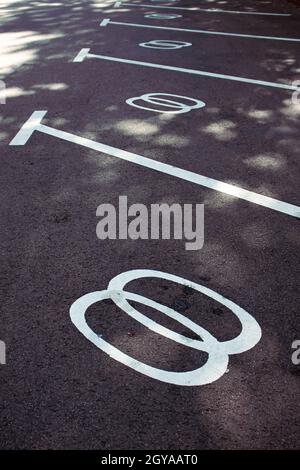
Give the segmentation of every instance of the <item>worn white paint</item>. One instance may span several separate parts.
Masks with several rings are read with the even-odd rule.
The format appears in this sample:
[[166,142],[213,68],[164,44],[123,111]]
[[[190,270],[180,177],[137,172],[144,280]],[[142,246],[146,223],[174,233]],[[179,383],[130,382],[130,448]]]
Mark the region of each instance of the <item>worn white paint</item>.
[[204,187],[215,190],[264,207],[298,218],[300,218],[300,207],[260,194],[208,177],[189,171],[155,160],[130,152],[114,147],[100,143],[63,131],[41,124],[41,121],[48,111],[35,111],[21,128],[17,134],[12,140],[9,145],[21,146],[26,144],[34,131],[38,131],[51,136],[112,156],[134,163],[140,166],[148,168],[198,185]]
[[238,33],[232,33],[226,32],[214,31],[195,29],[186,29],[174,27],[153,25],[147,24],[138,24],[134,23],[111,21],[108,17],[100,22],[100,26],[107,26],[108,24],[125,26],[130,27],[135,27],[155,29],[168,30],[184,32],[196,33],[212,35],[226,36],[255,39],[268,40],[284,41],[293,42],[300,42],[300,39],[298,38],[281,37],[273,36],[255,35]]
[[[239,306],[216,292],[204,286],[177,276],[159,271],[145,269],[128,271],[116,276],[110,282],[107,290],[93,292],[85,295],[74,302],[70,309],[71,320],[81,333],[95,345],[117,361],[145,375],[163,382],[184,386],[196,386],[208,384],[218,379],[226,372],[229,360],[229,355],[242,353],[254,347],[259,341],[261,337],[261,328],[255,319],[247,312]],[[172,372],[152,367],[125,354],[103,339],[100,335],[95,333],[88,325],[85,318],[86,311],[92,305],[104,299],[110,299],[120,308],[132,318],[152,331],[180,344],[208,354],[207,362],[202,366],[189,372]],[[241,325],[241,333],[236,337],[227,341],[219,341],[205,329],[185,316],[170,308],[146,297],[123,290],[124,286],[133,280],[153,277],[177,283],[191,288],[225,306],[237,317]],[[157,310],[176,321],[195,333],[200,339],[193,339],[177,333],[161,325],[140,312],[127,302],[130,300],[142,304]]]
[[[167,93],[148,93],[140,96],[127,99],[126,103],[131,106],[149,111],[172,114],[177,114],[186,113],[192,110],[204,107],[206,104],[202,101],[192,98],[184,96],[171,94]],[[168,108],[166,109],[159,108],[155,108],[148,106],[143,106],[137,103],[141,101],[153,105]],[[172,99],[169,98],[176,98]]]

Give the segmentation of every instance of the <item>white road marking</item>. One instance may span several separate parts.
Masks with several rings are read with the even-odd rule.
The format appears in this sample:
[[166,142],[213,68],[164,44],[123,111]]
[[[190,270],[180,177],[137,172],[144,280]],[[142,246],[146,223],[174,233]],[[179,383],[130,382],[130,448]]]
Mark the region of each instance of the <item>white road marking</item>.
[[274,16],[291,16],[291,14],[277,13],[260,12],[254,11],[253,12],[233,10],[211,9],[205,9],[197,7],[187,7],[167,6],[157,5],[156,4],[154,8],[153,5],[133,3],[121,2],[117,2],[114,7],[125,6],[129,6],[149,8],[173,9],[182,10],[207,12],[208,13],[217,13],[240,14],[251,15]]
[[[82,51],[75,57],[74,61],[80,62],[82,57],[93,58],[115,62],[124,63],[146,67],[155,68],[165,70],[169,70],[177,72],[209,77],[234,81],[262,86],[277,88],[287,90],[299,91],[298,90],[297,86],[281,83],[264,81],[236,76],[222,74],[192,69],[166,65],[146,62],[101,55],[86,53],[87,49],[83,49],[85,52],[80,55]],[[80,57],[80,60],[77,58]]]
[[300,207],[244,189],[234,185],[230,184],[164,163],[130,152],[104,144],[82,137],[41,124],[41,121],[48,111],[35,111],[21,128],[17,134],[12,140],[9,145],[21,146],[26,144],[34,131],[38,131],[57,138],[116,157],[159,172],[211,189],[224,193],[255,204],[298,218],[300,218]]
[[[143,374],[160,381],[183,386],[196,386],[208,384],[218,379],[226,372],[229,360],[229,355],[242,353],[252,348],[260,341],[262,333],[259,325],[253,316],[236,304],[214,291],[204,286],[177,276],[159,271],[140,269],[125,272],[114,277],[110,282],[107,290],[98,291],[87,294],[79,298],[71,305],[70,312],[71,321],[86,338],[103,351],[119,362]],[[152,367],[129,356],[110,344],[92,330],[88,325],[85,318],[86,311],[92,305],[104,299],[110,299],[128,315],[152,331],[185,346],[208,353],[208,359],[203,366],[188,372],[172,372]],[[152,277],[167,280],[190,288],[203,294],[228,308],[239,319],[241,326],[241,333],[236,337],[227,341],[220,341],[205,329],[185,316],[170,308],[146,297],[122,290],[128,282],[133,280]],[[128,300],[142,304],[159,311],[187,328],[197,335],[198,339],[193,339],[173,331],[161,325],[140,312],[131,305]]]
[[101,27],[104,27],[111,22],[109,18],[105,18],[107,19],[103,19],[100,24]]
[[[162,113],[173,114],[180,114],[189,112],[193,109],[197,109],[205,107],[206,105],[204,102],[196,99],[180,95],[176,95],[167,93],[148,93],[140,96],[127,99],[126,103],[131,106],[149,111]],[[159,106],[172,109],[159,109],[148,106],[148,107],[137,104],[138,101],[143,101],[152,105]],[[169,99],[169,96],[178,100],[176,101]],[[187,102],[191,104],[187,104]]]
[[107,24],[119,25],[123,26],[134,27],[146,28],[167,30],[196,33],[212,35],[228,36],[235,37],[249,38],[253,39],[272,40],[294,42],[300,42],[300,38],[293,38],[270,36],[265,36],[235,33],[212,31],[196,29],[186,29],[174,27],[162,26],[143,24],[138,24],[132,23],[111,21],[108,17],[100,22],[100,26],[107,26]]
[[73,62],[82,62],[89,54],[90,48],[82,48],[77,55],[73,60]]
[[180,49],[184,47],[187,47],[192,46],[192,43],[182,41],[172,40],[161,40],[157,39],[159,40],[153,40],[142,43],[139,44],[139,46],[147,48],[157,49],[164,50],[175,50]]
[[155,19],[167,20],[170,19],[181,18],[182,16],[183,15],[173,14],[162,14],[155,13],[151,14],[147,14],[143,16],[146,18]]

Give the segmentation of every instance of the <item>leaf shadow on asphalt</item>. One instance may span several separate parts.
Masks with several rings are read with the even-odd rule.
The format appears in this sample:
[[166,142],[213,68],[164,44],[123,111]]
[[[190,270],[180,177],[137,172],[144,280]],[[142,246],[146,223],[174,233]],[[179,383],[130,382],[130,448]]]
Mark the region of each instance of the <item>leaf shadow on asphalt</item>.
[[[89,448],[118,449],[269,448],[296,448],[298,444],[295,401],[300,379],[288,373],[289,349],[297,330],[298,302],[295,284],[299,269],[295,255],[300,246],[295,221],[288,217],[228,196],[164,176],[153,178],[152,171],[37,133],[23,148],[8,147],[9,142],[35,109],[48,109],[45,123],[57,128],[296,204],[300,107],[291,104],[291,92],[204,78],[179,76],[171,80],[168,72],[149,73],[129,65],[118,66],[91,59],[81,64],[71,62],[82,47],[90,47],[95,53],[142,60],[148,52],[134,47],[142,34],[132,31],[127,36],[119,30],[100,29],[98,23],[104,15],[127,21],[128,10],[118,12],[98,1],[58,0],[52,4],[32,1],[8,2],[2,8],[5,14],[2,30],[4,54],[1,62],[7,100],[1,111],[1,221],[1,291],[4,299],[1,329],[8,338],[9,365],[3,370],[5,403],[1,411],[2,419],[1,448]],[[262,326],[263,338],[253,350],[230,358],[229,373],[213,384],[197,388],[186,388],[160,383],[119,365],[84,339],[69,321],[69,307],[75,300],[87,292],[105,289],[110,279],[121,272],[138,268],[156,269],[179,275],[212,288],[248,310]],[[200,252],[185,252],[183,241],[131,240],[99,242],[96,237],[96,207],[103,202],[118,204],[118,195],[127,195],[130,203],[205,203],[205,244]],[[183,66],[286,83],[299,79],[299,50],[293,45],[276,47],[268,43],[263,51],[253,49],[244,42],[245,50],[235,43],[219,45],[216,63],[211,58],[215,39],[203,37],[199,48],[186,51],[180,56]],[[111,341],[129,348],[152,365],[157,360],[174,369],[191,364],[190,352],[170,345],[170,358],[160,355],[159,339],[137,326],[135,334],[124,343],[121,330],[133,329],[124,314],[114,332],[113,309],[98,305],[98,311],[108,317],[100,320],[99,328],[110,329]],[[126,98],[153,91],[186,95],[206,101],[205,108],[185,114],[183,120],[131,108],[125,103]],[[220,335],[232,332],[225,316],[213,314],[217,306],[203,300],[197,294],[186,314],[204,321]],[[155,300],[170,304],[185,294],[173,286],[164,294],[160,285],[138,287]],[[192,13],[186,13],[185,25],[209,30],[226,29],[221,19],[203,16],[196,22]],[[251,32],[255,24],[263,33],[266,22],[235,19],[236,30]],[[206,2],[209,7],[253,8],[252,3],[220,1]],[[279,25],[268,23],[270,34],[276,34],[284,24],[280,19]],[[157,61],[174,65],[176,60],[170,55]],[[297,20],[292,20],[291,32],[286,27],[280,34],[291,35]],[[147,31],[142,33],[143,40],[151,40],[151,34]],[[154,341],[157,357],[152,357],[151,346]],[[266,10],[270,2],[259,2]],[[161,32],[160,38],[168,38],[168,33]]]

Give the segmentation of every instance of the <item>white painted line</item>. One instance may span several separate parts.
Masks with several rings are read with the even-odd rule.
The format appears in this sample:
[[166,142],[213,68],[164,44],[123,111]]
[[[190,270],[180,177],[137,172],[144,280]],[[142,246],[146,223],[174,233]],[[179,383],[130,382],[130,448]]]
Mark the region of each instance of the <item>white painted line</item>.
[[119,8],[122,4],[122,2],[121,1],[117,1],[113,6],[113,8]]
[[196,33],[212,35],[226,36],[248,38],[254,39],[271,40],[292,42],[300,42],[300,38],[293,38],[270,36],[263,36],[246,34],[238,33],[233,33],[213,31],[194,29],[186,29],[174,27],[162,26],[151,25],[145,24],[138,24],[132,23],[111,21],[111,20],[107,18],[101,22],[99,26],[105,26],[108,24],[118,25],[132,27],[149,28],[153,29],[170,30],[175,31]]
[[99,25],[101,27],[106,27],[109,23],[110,25],[111,21],[110,18],[106,18],[102,20]]
[[84,48],[80,50],[80,51],[77,55],[73,60],[73,62],[81,62],[88,56],[90,49],[91,48]]
[[47,111],[35,111],[21,128],[9,145],[14,145],[19,146],[25,144],[35,130],[46,134],[105,154],[160,172],[207,188],[212,189],[267,208],[298,218],[300,218],[300,207],[247,190],[234,185],[230,184],[167,164],[130,152],[104,144],[82,137],[41,124],[41,120],[45,115]]
[[[71,321],[85,337],[97,347],[119,362],[139,372],[157,380],[183,386],[197,386],[210,383],[218,379],[226,372],[230,355],[242,353],[252,348],[260,341],[262,334],[261,328],[253,316],[238,305],[213,290],[175,275],[148,269],[139,269],[124,272],[114,277],[110,282],[106,290],[92,292],[84,295],[78,299],[71,305],[70,312]],[[205,351],[208,355],[206,363],[199,367],[190,371],[178,372],[169,371],[152,367],[129,356],[103,339],[101,335],[95,333],[88,325],[85,317],[87,309],[92,305],[105,299],[110,299],[129,316],[150,330],[182,345],[201,351]],[[171,308],[143,296],[123,290],[128,282],[143,278],[155,278],[162,279],[188,287],[214,300],[229,309],[237,318],[240,323],[241,331],[235,338],[225,341],[220,341],[207,330],[185,316]],[[147,306],[160,312],[184,326],[196,335],[196,339],[185,336],[163,326],[142,313],[130,304],[128,300]]]
[[282,89],[289,90],[298,91],[297,86],[280,83],[264,81],[236,76],[221,74],[198,70],[165,65],[132,60],[108,56],[91,54],[87,54],[86,57],[94,58],[115,62],[131,64],[140,66],[145,67],[156,68],[164,70],[169,70],[177,72],[190,74],[234,81],[257,85]]
[[19,131],[12,141],[8,144],[10,145],[17,146],[21,146],[25,145],[33,133],[35,131],[41,127],[39,126],[42,126],[41,122],[44,117],[47,113],[47,109],[43,111],[35,111],[30,117],[24,124]]
[[110,23],[110,19],[108,18],[104,19],[103,19],[100,24],[101,28],[102,27],[108,26],[106,25]]
[[149,8],[173,9],[182,10],[207,12],[208,13],[217,13],[240,14],[251,15],[274,16],[291,16],[291,14],[277,13],[259,12],[255,11],[253,12],[233,10],[211,9],[205,9],[197,7],[184,7],[170,6],[154,5],[156,6],[145,4],[131,3],[121,2],[117,2],[114,7],[121,6],[129,6]]

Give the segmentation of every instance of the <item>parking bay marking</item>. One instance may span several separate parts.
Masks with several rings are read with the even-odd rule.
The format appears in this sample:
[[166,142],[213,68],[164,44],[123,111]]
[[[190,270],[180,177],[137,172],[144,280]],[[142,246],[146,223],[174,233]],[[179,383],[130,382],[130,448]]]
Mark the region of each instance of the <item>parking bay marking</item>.
[[295,91],[299,91],[298,87],[293,85],[289,85],[282,83],[271,82],[245,78],[243,77],[228,75],[192,69],[166,65],[139,61],[109,56],[102,55],[98,55],[89,53],[90,49],[88,48],[84,48],[79,52],[73,60],[73,62],[82,62],[86,58],[97,58],[97,59],[130,64],[137,65],[144,67],[156,68],[165,70],[169,70],[177,72],[209,77],[234,81],[246,83],[255,85],[264,86],[282,89]]
[[254,12],[242,11],[227,10],[217,9],[205,9],[197,7],[185,7],[169,6],[155,5],[155,8],[153,5],[143,4],[131,3],[123,2],[119,1],[114,4],[114,9],[123,6],[129,6],[149,8],[173,9],[182,10],[207,12],[210,13],[217,13],[240,14],[251,15],[274,16],[283,16],[287,17],[292,15],[289,13],[276,13],[260,12],[252,11]]
[[14,146],[21,146],[25,145],[32,134],[36,131],[94,150],[113,156],[162,173],[226,194],[297,218],[300,218],[300,207],[292,204],[288,203],[241,188],[237,186],[195,173],[181,168],[148,158],[143,156],[82,137],[41,124],[42,120],[48,111],[42,111],[35,111],[24,124],[16,135],[12,140],[9,145]]
[[157,19],[166,20],[180,18],[182,17],[182,15],[174,14],[164,14],[155,13],[151,14],[147,14],[146,13],[145,18],[153,19]]
[[155,39],[157,40],[146,41],[148,42],[139,43],[139,46],[142,47],[169,51],[170,50],[175,50],[180,49],[184,47],[187,47],[192,46],[192,43],[188,42],[174,40],[160,39]]
[[[193,98],[180,95],[176,95],[167,93],[149,93],[139,96],[127,99],[126,103],[131,106],[153,112],[173,114],[180,114],[189,112],[193,109],[197,109],[205,107],[206,105],[203,101]],[[142,101],[149,104],[149,106],[144,106],[138,103]],[[156,108],[150,106],[152,105],[157,106]]]
[[196,33],[212,35],[216,35],[246,38],[268,40],[286,41],[291,42],[300,42],[300,38],[293,38],[270,36],[266,36],[254,35],[238,33],[230,33],[226,32],[212,31],[196,29],[186,29],[174,27],[165,26],[161,26],[146,24],[141,24],[122,22],[111,21],[110,18],[106,18],[101,21],[100,26],[107,26],[108,24],[125,26],[132,27],[150,28],[155,29],[170,30],[175,31]]
[[[88,293],[79,298],[71,305],[70,312],[71,321],[82,334],[97,347],[119,362],[139,372],[157,380],[182,386],[197,386],[207,384],[219,379],[226,372],[230,355],[242,353],[251,349],[260,341],[262,334],[261,327],[252,315],[238,305],[214,291],[204,286],[172,274],[149,269],[139,269],[124,272],[116,276],[110,281],[107,289]],[[148,329],[177,343],[196,350],[206,352],[208,356],[205,364],[191,371],[179,372],[168,371],[150,366],[126,354],[106,341],[87,325],[85,316],[88,308],[105,299],[109,299],[125,313]],[[124,291],[124,287],[131,281],[143,278],[155,278],[167,280],[194,290],[214,300],[229,309],[235,315],[241,326],[241,334],[227,341],[220,341],[207,330],[187,317],[175,310],[146,297],[128,291]],[[192,339],[167,328],[148,317],[131,305],[128,300],[142,304],[152,308],[171,318],[195,334],[197,339]]]

